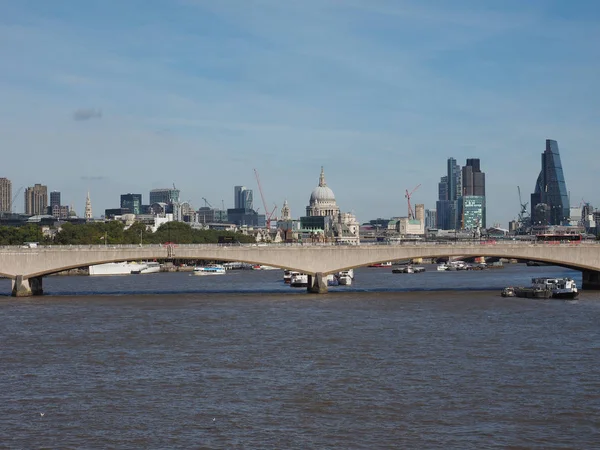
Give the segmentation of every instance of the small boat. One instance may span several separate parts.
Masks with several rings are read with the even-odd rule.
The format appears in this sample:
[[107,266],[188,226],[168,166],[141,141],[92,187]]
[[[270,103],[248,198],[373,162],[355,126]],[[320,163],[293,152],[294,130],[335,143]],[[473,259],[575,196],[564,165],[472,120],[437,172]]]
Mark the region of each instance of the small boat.
[[292,271],[288,270],[284,270],[283,280],[285,284],[290,284]]
[[369,265],[367,266],[370,267],[375,267],[379,268],[384,267],[388,267],[392,266],[392,262],[390,261],[387,262],[377,263]]
[[350,270],[346,271],[342,271],[337,274],[338,284],[341,285],[345,285],[347,286],[352,284],[353,278],[353,272],[351,268]]
[[444,264],[446,263],[442,263],[437,265],[437,271],[447,271],[448,269],[448,265]]
[[307,274],[303,274],[299,272],[291,272],[290,285],[292,287],[307,287],[308,285],[308,276]]
[[226,274],[226,270],[224,266],[219,264],[211,264],[206,266],[194,267],[194,272],[193,270],[194,275],[221,275]]
[[505,287],[501,292],[501,296],[504,297],[514,297],[516,296],[513,287]]
[[413,267],[412,265],[406,265],[408,266],[393,269],[391,273],[420,273],[425,272],[425,268],[420,266]]
[[327,285],[330,286],[335,286],[339,285],[339,282],[337,277],[333,274],[329,274],[328,276],[327,274]]
[[254,270],[278,270],[278,268],[276,267],[266,265],[256,264],[258,265],[253,265],[252,268]]

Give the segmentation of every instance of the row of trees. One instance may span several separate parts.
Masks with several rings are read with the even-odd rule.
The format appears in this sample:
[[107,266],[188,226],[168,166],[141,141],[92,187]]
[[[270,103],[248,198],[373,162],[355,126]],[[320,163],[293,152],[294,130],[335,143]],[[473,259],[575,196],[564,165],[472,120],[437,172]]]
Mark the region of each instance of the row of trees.
[[239,233],[211,230],[199,230],[191,228],[188,223],[178,222],[169,222],[158,228],[156,232],[147,231],[145,224],[135,223],[126,230],[123,222],[115,221],[109,222],[96,222],[81,224],[64,223],[54,237],[44,236],[40,226],[33,224],[28,224],[20,227],[0,226],[0,245],[21,245],[26,242],[37,242],[43,245],[93,245],[104,244],[108,245],[127,244],[161,244],[169,242],[178,244],[209,243],[217,243],[220,237],[229,237],[238,242],[245,243],[255,242],[254,237]]

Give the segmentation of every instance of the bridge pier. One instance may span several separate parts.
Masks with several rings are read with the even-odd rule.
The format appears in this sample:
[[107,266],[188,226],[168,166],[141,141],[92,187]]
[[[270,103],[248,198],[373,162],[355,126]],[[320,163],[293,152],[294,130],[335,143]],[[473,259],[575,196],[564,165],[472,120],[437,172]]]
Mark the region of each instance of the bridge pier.
[[12,296],[17,297],[27,297],[34,296],[43,295],[43,285],[41,276],[29,278],[25,278],[21,275],[17,275],[16,279],[12,280]]
[[584,270],[582,272],[582,289],[587,290],[600,290],[600,271]]
[[328,292],[327,277],[321,272],[319,272],[314,275],[308,275],[308,283],[307,292],[312,293],[323,294]]

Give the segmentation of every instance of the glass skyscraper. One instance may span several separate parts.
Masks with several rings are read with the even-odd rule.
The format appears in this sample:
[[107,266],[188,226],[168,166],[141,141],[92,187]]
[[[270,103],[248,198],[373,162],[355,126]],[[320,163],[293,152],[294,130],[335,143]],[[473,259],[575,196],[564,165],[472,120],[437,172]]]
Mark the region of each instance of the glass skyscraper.
[[557,141],[548,139],[546,142],[546,147],[541,156],[542,165],[540,173],[537,179],[534,192],[531,196],[531,214],[533,223],[539,225],[557,225],[566,224],[569,219],[570,213],[570,204],[561,162]]

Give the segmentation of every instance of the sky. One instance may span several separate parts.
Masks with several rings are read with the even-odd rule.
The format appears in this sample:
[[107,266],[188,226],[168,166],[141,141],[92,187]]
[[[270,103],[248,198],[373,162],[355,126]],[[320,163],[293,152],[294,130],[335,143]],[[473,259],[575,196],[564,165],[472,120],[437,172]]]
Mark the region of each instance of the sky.
[[[0,0],[0,176],[12,179],[13,192],[39,182],[62,193],[62,201],[82,215],[88,190],[97,218],[108,208],[119,207],[120,193],[141,193],[146,204],[150,189],[176,186],[194,206],[232,207],[235,184],[254,189],[255,209],[265,213],[253,168],[258,171],[268,211],[288,200],[293,217],[303,216],[323,165],[328,186],[333,190],[341,210],[355,213],[359,221],[407,215],[406,190],[413,191],[412,201],[434,210],[439,179],[445,174],[447,158],[454,157],[463,166],[468,158],[479,158],[486,176],[487,224],[507,225],[520,211],[517,185],[527,202],[539,172],[546,139],[557,139],[572,205],[586,201],[600,207],[600,192],[597,187],[600,95],[600,3],[595,0],[514,0],[492,1],[470,0],[119,0]],[[14,203],[22,210],[22,193]]]

